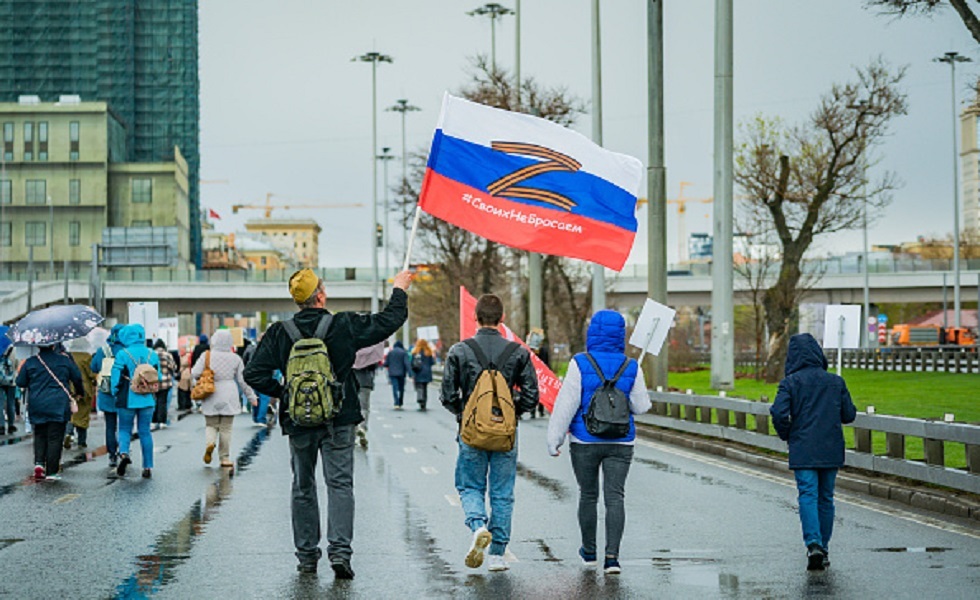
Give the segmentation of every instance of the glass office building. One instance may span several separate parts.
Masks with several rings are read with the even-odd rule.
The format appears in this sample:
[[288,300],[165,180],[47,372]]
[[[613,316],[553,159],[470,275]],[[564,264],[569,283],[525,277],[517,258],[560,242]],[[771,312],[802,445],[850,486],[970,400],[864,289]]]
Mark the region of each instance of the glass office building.
[[198,8],[198,0],[5,0],[0,3],[0,102],[15,102],[23,95],[39,96],[41,102],[55,102],[63,95],[78,95],[81,101],[105,101],[126,132],[128,155],[125,160],[132,162],[152,162],[173,160],[176,145],[188,164],[191,251],[194,262],[200,266],[199,151]]

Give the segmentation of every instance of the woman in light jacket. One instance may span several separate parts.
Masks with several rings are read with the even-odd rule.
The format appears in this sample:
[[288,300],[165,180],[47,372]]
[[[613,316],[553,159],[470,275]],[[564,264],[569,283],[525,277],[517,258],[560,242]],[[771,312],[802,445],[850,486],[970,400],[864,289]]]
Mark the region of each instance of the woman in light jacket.
[[[636,361],[625,356],[625,321],[619,313],[611,310],[600,310],[592,317],[587,334],[587,353],[576,354],[570,363],[550,419],[547,437],[548,451],[556,457],[567,433],[571,435],[570,452],[573,469],[580,489],[578,517],[582,541],[579,553],[584,565],[597,565],[596,531],[600,468],[603,474],[603,498],[605,506],[605,554],[603,567],[606,574],[617,574],[621,572],[618,556],[625,523],[624,497],[626,480],[632,459],[635,436],[634,414],[646,413],[651,405],[641,372]],[[589,357],[593,359],[607,380],[612,380],[625,364],[625,368],[615,386],[627,396],[630,412],[628,433],[619,439],[599,438],[589,433],[584,420],[594,392],[603,384]]]
[[217,437],[221,467],[233,467],[230,457],[230,447],[232,428],[234,417],[241,412],[240,394],[244,393],[253,406],[257,405],[257,398],[254,392],[245,382],[243,376],[244,367],[242,359],[234,352],[231,330],[222,329],[215,332],[211,339],[210,349],[201,355],[193,366],[192,375],[195,381],[201,376],[208,361],[210,368],[214,373],[215,392],[202,401],[201,411],[206,417],[206,449],[203,459],[206,464],[210,464]]
[[416,392],[416,396],[420,411],[426,411],[427,405],[427,387],[433,380],[432,368],[435,363],[433,355],[428,342],[423,339],[418,339],[411,353],[411,366],[410,375],[414,380]]

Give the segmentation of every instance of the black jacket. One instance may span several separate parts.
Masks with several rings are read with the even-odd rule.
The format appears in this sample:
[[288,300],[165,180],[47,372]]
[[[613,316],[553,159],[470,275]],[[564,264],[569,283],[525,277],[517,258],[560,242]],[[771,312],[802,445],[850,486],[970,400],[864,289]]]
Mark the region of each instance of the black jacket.
[[[70,399],[65,391],[74,388],[74,392],[80,395],[84,395],[82,376],[78,367],[70,355],[44,347],[38,355],[30,357],[23,363],[16,379],[16,385],[28,390],[28,409],[30,421],[34,425],[52,422],[65,423],[71,418]],[[50,376],[52,372],[58,381]]]
[[[344,384],[344,396],[340,411],[331,423],[338,425],[356,424],[363,420],[357,393],[358,387],[352,368],[357,350],[379,343],[397,331],[407,318],[407,293],[396,287],[392,292],[389,304],[382,312],[368,315],[351,312],[337,312],[324,339],[336,379]],[[286,365],[293,342],[281,323],[277,322],[269,327],[244,370],[244,379],[256,391],[272,397],[283,398],[283,385],[273,378],[274,370],[286,374]],[[329,312],[325,309],[303,309],[293,316],[298,328],[305,337],[312,336],[321,317]],[[279,402],[280,420],[284,434],[288,435],[305,428],[297,428],[288,417],[286,402]]]
[[[460,420],[467,400],[470,395],[482,369],[473,351],[463,342],[452,345],[448,353],[444,369],[440,400],[444,407],[455,415]],[[519,388],[513,395],[517,415],[534,410],[538,402],[538,384],[535,370],[527,350],[520,346],[509,358],[505,365],[498,365],[500,371],[513,390]],[[495,328],[480,328],[474,338],[491,361],[499,356],[508,343]]]
[[781,439],[789,442],[789,468],[794,469],[838,468],[843,466],[845,456],[842,423],[854,422],[856,410],[843,378],[826,371],[828,364],[820,346],[810,334],[799,334],[790,339],[786,361],[786,377],[780,382],[775,400],[770,410],[773,420],[773,425]]

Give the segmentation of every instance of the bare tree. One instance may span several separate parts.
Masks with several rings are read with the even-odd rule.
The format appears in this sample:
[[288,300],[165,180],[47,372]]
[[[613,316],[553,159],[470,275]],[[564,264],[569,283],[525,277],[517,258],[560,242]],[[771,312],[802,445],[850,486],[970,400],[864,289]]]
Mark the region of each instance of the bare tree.
[[[882,13],[902,17],[909,15],[930,15],[945,7],[945,3],[941,0],[866,0],[866,6],[879,9]],[[980,18],[974,9],[970,7],[968,0],[947,0],[957,13],[975,40],[980,44]]]
[[857,69],[857,81],[833,86],[806,123],[789,128],[777,119],[757,118],[743,127],[745,138],[736,152],[735,180],[746,197],[746,209],[769,224],[781,246],[781,261],[775,282],[765,290],[763,301],[769,333],[766,367],[766,382],[781,380],[789,336],[798,318],[798,304],[803,277],[802,260],[815,238],[822,235],[860,228],[865,202],[870,214],[890,203],[890,191],[897,187],[897,178],[888,172],[877,181],[868,181],[867,168],[875,162],[872,151],[885,135],[891,119],[906,112],[906,96],[898,87],[905,73],[905,68],[892,72],[880,58],[864,69]]

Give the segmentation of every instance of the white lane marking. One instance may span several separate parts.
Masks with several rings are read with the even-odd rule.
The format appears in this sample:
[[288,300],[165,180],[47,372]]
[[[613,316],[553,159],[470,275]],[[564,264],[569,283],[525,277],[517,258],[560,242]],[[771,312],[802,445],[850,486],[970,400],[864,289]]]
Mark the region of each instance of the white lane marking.
[[381,426],[384,428],[393,428],[393,425],[391,424],[386,423]]
[[391,437],[394,439],[399,439],[404,438],[404,434],[400,434],[396,433],[395,434],[391,434]]
[[457,494],[447,494],[443,496],[451,506],[460,507],[461,503]]
[[[946,522],[940,519],[921,515],[895,507],[879,505],[876,501],[867,499],[837,488],[835,492],[835,498],[842,502],[863,508],[881,514],[898,518],[945,531],[980,539],[980,532],[973,529]],[[794,489],[796,488],[795,481],[787,478],[742,466],[650,441],[637,439],[636,443],[670,454],[718,467],[730,471],[764,480]]]
[[433,467],[429,466],[424,466],[420,467],[420,469],[424,474],[429,475],[434,475],[438,474],[438,470]]
[[410,454],[414,454],[418,452],[417,448],[413,447],[404,447],[403,449],[405,453]]
[[79,498],[80,494],[73,493],[71,494],[67,494],[60,497],[53,501],[53,504],[62,504],[71,502]]

